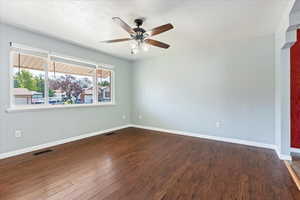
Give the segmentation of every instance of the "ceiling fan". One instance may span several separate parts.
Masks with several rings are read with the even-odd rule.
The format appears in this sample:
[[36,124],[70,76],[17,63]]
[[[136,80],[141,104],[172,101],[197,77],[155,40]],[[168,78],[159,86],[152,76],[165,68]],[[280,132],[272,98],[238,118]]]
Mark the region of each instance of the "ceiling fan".
[[149,50],[149,45],[150,45],[166,49],[170,47],[171,46],[167,44],[156,40],[151,39],[148,37],[154,36],[167,31],[174,28],[172,24],[169,23],[161,26],[159,26],[148,31],[142,28],[141,27],[144,21],[143,19],[135,19],[134,21],[137,27],[136,28],[132,28],[126,23],[121,19],[118,17],[112,17],[113,21],[123,28],[126,32],[128,32],[130,36],[128,38],[124,38],[111,40],[101,41],[104,43],[112,43],[128,41],[133,41],[130,43],[131,49],[131,54],[135,54],[139,52],[141,49],[145,51]]

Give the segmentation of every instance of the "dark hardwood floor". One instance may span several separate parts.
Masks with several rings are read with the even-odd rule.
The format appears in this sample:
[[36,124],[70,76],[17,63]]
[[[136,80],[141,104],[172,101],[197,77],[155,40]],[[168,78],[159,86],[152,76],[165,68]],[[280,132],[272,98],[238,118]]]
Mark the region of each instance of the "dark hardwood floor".
[[53,147],[54,151],[36,156],[29,154],[0,161],[0,200],[8,199],[37,200],[49,199],[54,200],[62,199],[97,200],[103,199],[108,200],[217,200],[293,200],[300,199],[300,194],[293,182],[283,162],[278,159],[274,151],[265,149],[182,136],[139,129],[129,128],[108,136],[103,135],[64,145]]
[[300,176],[300,154],[292,154],[292,161],[289,163],[291,163],[291,167],[292,167],[294,171],[297,175],[298,179]]

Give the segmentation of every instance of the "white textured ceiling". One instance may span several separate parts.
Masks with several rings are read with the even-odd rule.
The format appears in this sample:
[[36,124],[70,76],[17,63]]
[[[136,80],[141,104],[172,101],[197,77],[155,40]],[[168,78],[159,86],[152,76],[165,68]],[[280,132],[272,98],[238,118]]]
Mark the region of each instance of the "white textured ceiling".
[[[279,22],[281,14],[287,4],[288,0],[0,0],[0,18],[2,22],[32,30],[89,47],[120,57],[128,59],[138,59],[167,54],[170,51],[177,49],[191,48],[195,44],[200,45],[211,42],[239,39],[245,39],[261,35],[272,34],[275,30],[276,26]],[[111,44],[101,43],[98,41],[118,38],[126,36],[128,34],[110,20],[113,16],[118,16],[132,26],[134,18],[144,17],[146,20],[143,26],[146,30],[169,22],[173,24],[175,28],[158,36],[152,37],[172,45],[169,50],[160,49],[155,47],[150,48],[149,52],[139,54],[134,56],[130,54],[128,42]]]

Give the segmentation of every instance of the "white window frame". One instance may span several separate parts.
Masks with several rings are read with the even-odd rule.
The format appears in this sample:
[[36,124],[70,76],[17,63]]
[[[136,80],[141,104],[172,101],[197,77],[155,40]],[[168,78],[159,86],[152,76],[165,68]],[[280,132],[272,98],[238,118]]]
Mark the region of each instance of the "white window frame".
[[[108,69],[104,67],[100,66],[102,65],[97,65],[96,70],[98,69],[107,70],[111,72],[111,99],[112,99],[111,102],[113,104],[115,104],[115,74],[114,70]],[[104,103],[98,102],[99,101],[98,96],[98,88],[97,79],[97,75],[95,72],[95,82],[96,86],[95,88],[96,92],[95,90],[96,99],[98,103],[102,104],[106,104]]]
[[[110,65],[103,64],[99,64],[99,63],[81,59],[63,55],[56,53],[51,53],[50,51],[46,51],[41,49],[38,49],[23,45],[14,43],[10,43],[11,48],[9,54],[9,78],[10,84],[9,82],[10,87],[9,94],[9,107],[5,110],[8,112],[14,112],[36,110],[54,109],[69,108],[83,107],[104,106],[111,106],[115,105],[115,75],[114,66]],[[77,62],[94,66],[93,87],[94,87],[93,92],[93,104],[75,104],[55,105],[49,104],[49,98],[48,93],[49,85],[48,68],[51,62],[51,57],[55,57]],[[23,51],[30,51],[35,52],[41,54],[46,54],[45,61],[46,59],[47,64],[45,67],[45,95],[44,93],[45,102],[44,104],[28,105],[15,105],[14,102],[13,91],[14,87],[13,70],[13,57],[14,53],[19,53]],[[98,102],[97,78],[96,71],[98,69],[109,70],[111,73],[111,102]],[[34,54],[24,53],[25,54],[36,56]]]

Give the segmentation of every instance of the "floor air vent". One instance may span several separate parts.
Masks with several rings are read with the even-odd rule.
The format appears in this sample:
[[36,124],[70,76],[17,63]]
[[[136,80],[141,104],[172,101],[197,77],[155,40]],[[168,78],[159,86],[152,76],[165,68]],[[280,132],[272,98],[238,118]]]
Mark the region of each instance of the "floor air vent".
[[45,150],[34,153],[33,155],[36,156],[47,153],[54,151],[51,149],[47,149],[49,150]]

